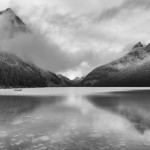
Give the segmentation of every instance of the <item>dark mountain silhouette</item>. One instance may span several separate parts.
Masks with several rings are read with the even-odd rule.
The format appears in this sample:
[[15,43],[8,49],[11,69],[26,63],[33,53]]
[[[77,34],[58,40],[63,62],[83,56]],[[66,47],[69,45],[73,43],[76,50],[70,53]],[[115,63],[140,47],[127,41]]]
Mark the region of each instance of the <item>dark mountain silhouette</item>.
[[61,76],[57,76],[57,75],[48,71],[45,71],[39,68],[32,64],[22,61],[21,59],[14,55],[9,53],[4,52],[0,52],[0,87],[6,88],[11,87],[47,87],[52,86],[50,87],[57,86],[70,86],[72,85],[70,80],[65,77]]
[[103,66],[99,67],[95,69],[91,72],[81,81],[80,86],[86,86],[105,87],[146,87],[150,86],[150,44],[146,45],[148,46],[143,46],[140,41],[132,48],[131,52],[130,52],[123,57],[110,63]]

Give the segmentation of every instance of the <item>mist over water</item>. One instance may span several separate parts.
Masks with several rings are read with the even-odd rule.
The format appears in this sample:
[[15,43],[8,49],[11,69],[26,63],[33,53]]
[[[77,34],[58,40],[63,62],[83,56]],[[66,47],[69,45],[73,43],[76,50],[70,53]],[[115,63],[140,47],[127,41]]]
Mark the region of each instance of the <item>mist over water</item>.
[[149,100],[150,94],[148,90],[139,91],[109,92],[102,93],[99,89],[99,93],[95,94],[94,92],[89,94],[89,88],[86,93],[84,88],[84,94],[78,92],[74,89],[74,93],[70,92],[57,96],[0,96],[0,149],[5,150],[56,150],[97,150],[150,150],[150,102]]

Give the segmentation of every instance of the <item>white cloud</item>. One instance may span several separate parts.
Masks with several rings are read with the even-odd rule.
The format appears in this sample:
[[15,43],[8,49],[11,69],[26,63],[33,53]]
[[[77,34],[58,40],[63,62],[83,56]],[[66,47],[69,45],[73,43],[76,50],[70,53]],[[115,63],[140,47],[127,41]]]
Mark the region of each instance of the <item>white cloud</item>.
[[[23,20],[29,25],[36,29],[42,35],[44,35],[49,42],[55,43],[59,49],[57,55],[64,56],[65,61],[61,61],[50,58],[53,60],[44,62],[47,63],[46,67],[55,71],[59,72],[63,72],[69,76],[74,76],[71,74],[84,75],[96,67],[113,60],[123,55],[124,53],[123,49],[128,45],[141,41],[148,44],[150,31],[149,27],[150,23],[150,20],[148,15],[150,11],[149,10],[150,4],[148,0],[138,0],[134,1],[130,0],[110,0],[46,0],[25,0],[27,1],[19,0],[0,0],[0,9],[4,9],[7,7],[12,7]],[[49,61],[52,64],[58,64],[59,67],[54,66],[49,68]],[[88,67],[80,64],[84,63],[85,61],[88,65]],[[58,63],[64,63],[63,65],[67,67],[63,67]],[[51,55],[51,50],[47,54]],[[78,60],[78,55],[81,55]],[[76,62],[74,64],[72,60]],[[57,63],[54,61],[58,61]]]

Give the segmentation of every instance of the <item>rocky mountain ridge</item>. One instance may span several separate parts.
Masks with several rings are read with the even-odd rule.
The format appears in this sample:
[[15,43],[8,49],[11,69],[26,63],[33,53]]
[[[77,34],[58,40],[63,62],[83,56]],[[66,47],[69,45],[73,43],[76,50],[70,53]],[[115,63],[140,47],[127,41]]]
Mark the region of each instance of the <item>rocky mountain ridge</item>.
[[139,41],[131,50],[131,52],[130,52],[123,57],[119,59],[105,65],[99,67],[95,69],[86,76],[85,79],[81,81],[80,86],[88,86],[113,87],[145,87],[150,86],[150,44],[149,44],[145,46],[140,42]]

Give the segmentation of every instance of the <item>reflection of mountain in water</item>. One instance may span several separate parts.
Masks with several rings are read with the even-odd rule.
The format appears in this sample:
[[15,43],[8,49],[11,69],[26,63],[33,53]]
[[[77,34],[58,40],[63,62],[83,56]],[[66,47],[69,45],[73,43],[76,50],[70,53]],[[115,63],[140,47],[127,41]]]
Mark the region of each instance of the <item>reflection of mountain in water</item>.
[[3,123],[10,122],[14,119],[24,114],[29,114],[33,112],[36,109],[42,105],[52,104],[56,102],[58,99],[59,101],[61,97],[31,97],[15,96],[1,96],[0,103],[0,123]]
[[16,117],[22,115],[24,113],[30,112],[34,110],[39,104],[39,100],[35,100],[35,98],[19,97],[13,97],[7,96],[3,96],[2,98],[1,96],[0,103],[0,121],[1,123],[5,122],[9,122],[10,121]]
[[[93,91],[93,96],[85,96],[81,90],[80,94],[76,92],[72,93],[67,90],[68,93],[63,96],[50,96],[46,97],[32,96],[28,97],[20,96],[16,97],[6,96],[1,97],[0,102],[0,150],[2,146],[7,150],[34,149],[55,149],[62,150],[60,149],[71,150],[100,150],[104,149],[109,150],[149,150],[150,144],[150,132],[148,131],[150,127],[150,115],[149,108],[150,104],[149,99],[150,94],[147,92],[132,92],[106,93],[105,95],[101,93],[96,95]],[[89,88],[86,94],[89,94]]]
[[140,91],[134,92],[134,91],[132,92],[112,93],[112,95],[108,96],[96,95],[98,96],[88,96],[88,99],[97,107],[103,108],[118,114],[124,117],[130,121],[139,132],[143,134],[145,131],[150,129],[150,112],[149,107],[150,109],[150,104],[149,100],[150,94],[148,91]]
[[[67,98],[65,103],[63,105],[59,102],[65,99],[64,98],[64,97],[53,96],[49,97],[34,97],[12,96],[14,97],[8,96],[2,96],[0,100],[0,121],[1,125],[3,123],[10,122],[19,117],[26,114],[30,114],[42,106],[47,107],[50,112],[49,107],[50,106],[54,106],[57,102],[58,104],[55,110],[58,113],[63,113],[68,110],[68,111],[73,112],[74,110],[75,109],[79,107],[81,109],[82,113],[85,113],[94,106],[98,107],[117,114],[122,116],[129,120],[140,133],[144,133],[146,130],[150,129],[150,113],[149,109],[150,105],[149,98],[150,94],[146,91],[140,91],[136,92],[124,92],[114,93],[107,95],[98,95],[88,96],[87,99],[88,99],[90,103],[86,103],[86,97],[78,96],[80,97],[76,97],[72,96]],[[144,99],[143,97],[144,94]]]

